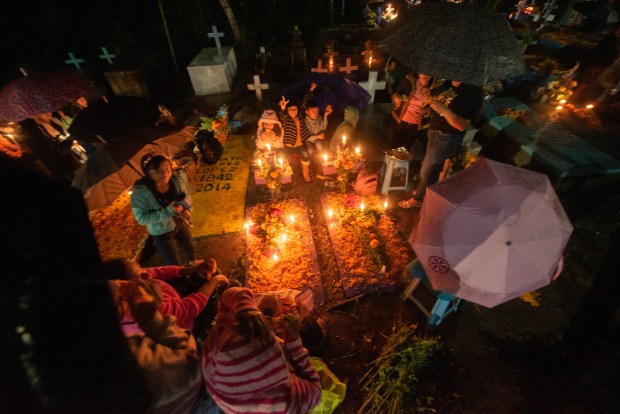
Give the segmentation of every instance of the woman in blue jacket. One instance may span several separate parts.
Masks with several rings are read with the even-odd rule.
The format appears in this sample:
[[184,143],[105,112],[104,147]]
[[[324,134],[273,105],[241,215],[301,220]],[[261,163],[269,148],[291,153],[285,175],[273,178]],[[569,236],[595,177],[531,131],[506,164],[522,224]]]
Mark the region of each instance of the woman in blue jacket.
[[145,225],[166,265],[181,265],[181,259],[177,247],[177,240],[190,264],[194,265],[195,257],[194,245],[188,225],[191,217],[191,200],[185,188],[185,182],[181,176],[173,173],[173,167],[171,162],[166,156],[155,153],[148,153],[142,159],[141,164],[145,176],[134,184],[131,200],[133,214],[139,224]]

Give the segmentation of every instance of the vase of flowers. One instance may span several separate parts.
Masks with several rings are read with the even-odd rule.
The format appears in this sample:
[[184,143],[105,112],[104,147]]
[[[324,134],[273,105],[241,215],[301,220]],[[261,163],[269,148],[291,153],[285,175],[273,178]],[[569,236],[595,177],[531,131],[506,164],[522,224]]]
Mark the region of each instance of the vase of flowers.
[[338,174],[337,179],[340,191],[344,194],[348,187],[350,177],[353,171],[358,169],[358,166],[363,163],[364,159],[358,149],[352,151],[346,147],[338,152],[334,161],[334,165],[338,170]]
[[288,162],[276,163],[273,157],[266,157],[264,151],[257,150],[254,156],[254,167],[257,175],[263,179],[268,189],[270,190],[272,198],[277,199],[281,198],[282,194],[280,190],[280,186],[283,175],[292,175],[292,170]]
[[201,116],[200,119],[201,122],[197,130],[205,130],[210,132],[214,132],[214,137],[220,141],[223,145],[227,141],[230,135],[230,129],[228,126],[228,108],[226,105],[222,105],[218,110],[214,116]]

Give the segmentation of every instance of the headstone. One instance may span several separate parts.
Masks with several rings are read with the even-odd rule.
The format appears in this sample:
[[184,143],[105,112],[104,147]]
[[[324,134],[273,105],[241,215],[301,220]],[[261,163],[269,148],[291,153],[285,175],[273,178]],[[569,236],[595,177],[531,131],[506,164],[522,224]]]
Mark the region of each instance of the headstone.
[[203,48],[187,67],[188,72],[196,95],[205,95],[230,91],[237,68],[237,63],[233,47],[222,47],[220,54],[217,48]]
[[354,71],[358,70],[358,66],[356,65],[352,66],[351,63],[351,58],[346,58],[346,65],[339,68],[340,72],[346,72],[347,74],[351,74],[353,70]]
[[137,70],[121,70],[117,71],[105,72],[103,73],[115,96],[125,96],[142,97],[146,98],[150,97],[149,91],[139,71]]
[[378,75],[378,71],[369,71],[369,80],[366,82],[359,82],[359,85],[368,92],[371,96],[369,103],[372,103],[374,100],[375,91],[385,89],[386,85],[386,81],[377,81]]
[[322,59],[321,61],[319,58],[318,63],[316,68],[311,68],[311,72],[322,73],[328,73],[329,71],[329,69],[327,68],[323,68],[322,65]]
[[262,90],[266,90],[269,89],[269,85],[265,83],[260,84],[260,79],[259,75],[254,75],[253,77],[254,83],[252,84],[247,84],[248,91],[249,90],[254,90],[256,93],[257,98],[259,102],[262,102]]
[[110,65],[114,64],[113,63],[113,58],[116,58],[116,55],[112,54],[109,54],[106,47],[101,47],[102,54],[98,56],[100,57],[99,58],[107,60]]
[[74,65],[79,71],[81,68],[81,63],[84,63],[84,59],[79,59],[74,56],[73,52],[68,52],[69,59],[64,62],[70,65]]

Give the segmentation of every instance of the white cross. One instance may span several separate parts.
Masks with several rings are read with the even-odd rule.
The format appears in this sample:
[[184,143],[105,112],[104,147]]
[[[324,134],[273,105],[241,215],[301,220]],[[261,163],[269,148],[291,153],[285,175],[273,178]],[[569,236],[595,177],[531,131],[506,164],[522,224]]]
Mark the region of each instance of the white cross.
[[388,3],[387,7],[386,8],[386,13],[388,16],[391,15],[394,10],[394,8],[393,8],[391,3]]
[[385,89],[386,85],[385,81],[377,82],[378,72],[376,71],[369,71],[369,80],[366,82],[359,82],[359,85],[369,93],[371,97],[369,103],[372,103],[374,100],[375,91]]
[[254,75],[253,77],[254,83],[252,84],[247,84],[248,91],[249,90],[255,90],[258,101],[262,101],[262,90],[266,90],[269,89],[269,85],[265,83],[261,84],[259,75]]
[[338,69],[342,72],[346,72],[347,74],[351,74],[352,71],[354,71],[358,70],[358,66],[357,65],[353,66],[351,66],[351,58],[346,58],[346,65]]
[[322,68],[322,60],[318,60],[318,64],[317,68],[311,68],[311,72],[324,73],[328,73],[329,69],[327,68]]
[[221,44],[219,39],[220,37],[224,37],[224,33],[222,32],[217,32],[217,30],[216,26],[212,26],[212,28],[213,32],[208,33],[207,36],[211,38],[214,38],[218,51],[222,50],[221,49]]
[[74,56],[73,52],[68,52],[69,59],[64,62],[70,65],[75,65],[77,69],[81,69],[80,63],[84,63],[84,59],[78,59]]
[[117,55],[109,54],[106,47],[101,47],[101,51],[104,53],[98,56],[102,59],[103,59],[107,60],[109,64],[113,64],[113,63],[112,59],[117,57],[115,56]]

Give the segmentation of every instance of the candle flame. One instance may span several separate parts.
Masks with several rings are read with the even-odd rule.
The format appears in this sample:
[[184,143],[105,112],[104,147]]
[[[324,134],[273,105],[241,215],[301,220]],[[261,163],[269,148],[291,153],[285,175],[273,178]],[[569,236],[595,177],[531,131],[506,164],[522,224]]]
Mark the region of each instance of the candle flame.
[[333,212],[330,208],[327,213],[328,213],[329,220],[330,219],[331,219],[333,215]]
[[290,215],[289,218],[289,220],[291,224],[294,223],[295,219],[294,215]]
[[360,210],[363,212],[365,210],[365,206],[363,202],[360,204]]
[[355,148],[355,153],[358,154],[360,154],[360,148],[358,147]]
[[328,161],[328,155],[326,154],[323,155],[324,161],[326,164]]
[[273,254],[273,259],[274,261],[278,261],[279,260],[279,256],[277,254]]
[[562,110],[563,108],[563,106],[561,105],[559,105],[554,108],[558,111]]
[[259,159],[258,162],[258,166],[261,167],[262,167],[262,160]]
[[567,100],[566,102],[566,99],[562,99],[558,102],[563,105],[566,104]]
[[591,109],[595,106],[592,104],[588,104],[587,106],[586,104],[586,109]]
[[388,201],[385,201],[383,205],[385,210],[386,209],[388,208]]
[[284,232],[281,237],[282,241],[285,242],[287,241],[287,236]]
[[279,162],[280,166],[283,166],[283,159],[281,158],[279,158]]
[[342,137],[342,141],[343,147],[346,143],[347,138],[346,135],[343,135]]
[[271,146],[270,144],[266,144],[267,151],[270,152],[271,150]]

